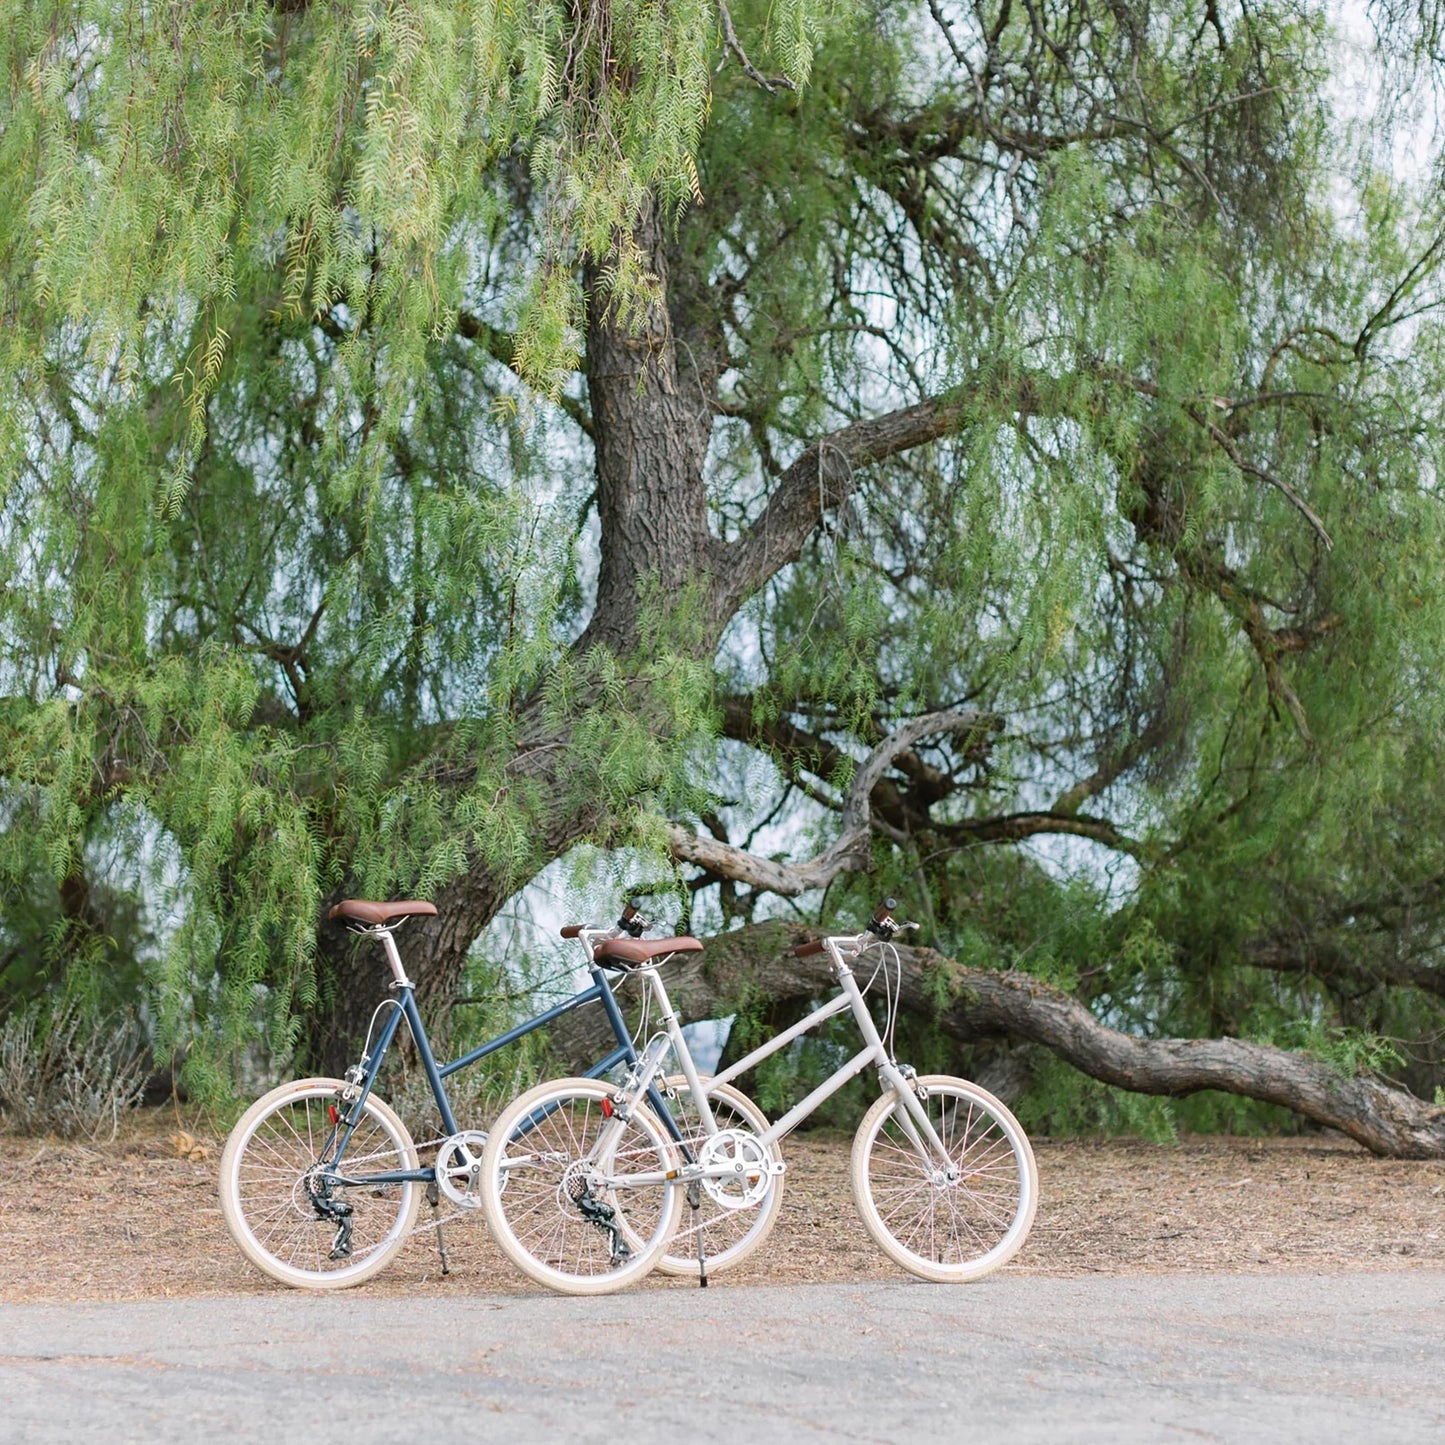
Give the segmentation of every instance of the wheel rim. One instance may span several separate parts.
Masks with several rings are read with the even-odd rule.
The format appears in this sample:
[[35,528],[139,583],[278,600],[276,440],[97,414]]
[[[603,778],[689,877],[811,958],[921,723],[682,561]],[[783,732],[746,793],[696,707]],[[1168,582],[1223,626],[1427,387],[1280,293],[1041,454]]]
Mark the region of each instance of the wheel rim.
[[950,1164],[923,1158],[899,1122],[903,1105],[896,1103],[879,1117],[868,1153],[866,1185],[880,1222],[899,1247],[921,1261],[946,1269],[978,1268],[998,1256],[1011,1253],[1026,1222],[1031,1181],[1014,1129],[971,1094],[946,1087],[932,1087],[922,1105],[948,1153]]
[[576,1093],[549,1099],[509,1125],[510,1138],[497,1165],[498,1198],[503,1227],[516,1247],[543,1269],[568,1280],[600,1280],[629,1270],[654,1248],[669,1224],[671,1184],[627,1185],[628,1175],[659,1174],[671,1168],[668,1145],[659,1127],[640,1109],[626,1122],[615,1119],[604,1106],[606,1096]]
[[[327,1107],[335,1103],[335,1093],[324,1091],[283,1100],[257,1118],[238,1149],[233,1179],[240,1223],[255,1248],[287,1274],[321,1280],[362,1272],[406,1232],[412,1185],[349,1186],[329,1180],[327,1169],[319,1162],[334,1136]],[[415,1167],[406,1149],[378,1113],[368,1107],[345,1149],[343,1174],[350,1176]],[[331,1259],[345,1217],[349,1225],[349,1254]]]

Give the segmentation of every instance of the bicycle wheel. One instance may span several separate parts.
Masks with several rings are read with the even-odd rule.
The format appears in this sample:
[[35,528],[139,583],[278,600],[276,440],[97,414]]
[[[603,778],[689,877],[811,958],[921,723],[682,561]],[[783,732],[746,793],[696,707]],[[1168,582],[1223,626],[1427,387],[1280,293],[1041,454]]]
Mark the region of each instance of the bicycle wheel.
[[851,1177],[856,1205],[868,1233],[889,1257],[917,1276],[940,1283],[976,1281],[1004,1264],[1021,1247],[1031,1227],[1039,1198],[1037,1167],[1026,1135],[1007,1107],[982,1088],[958,1078],[930,1076],[916,1080],[926,1097],[920,1102],[949,1155],[948,1167],[917,1147],[913,1122],[900,1099],[890,1091],[872,1106],[859,1127],[852,1148]]
[[[738,1185],[722,1180],[711,1190],[701,1186],[698,1191],[699,1207],[693,1211],[684,1189],[679,1228],[657,1268],[666,1275],[698,1278],[697,1239],[700,1230],[709,1275],[736,1266],[752,1254],[770,1234],[779,1213],[784,1179],[782,1174],[746,1173]],[[701,1080],[720,1133],[738,1131],[734,1138],[721,1140],[718,1148],[749,1158],[748,1137],[757,1138],[768,1130],[768,1119],[753,1101],[732,1085],[712,1085],[706,1075]],[[666,1079],[667,1103],[695,1157],[707,1138],[685,1077],[678,1075]],[[776,1145],[763,1152],[769,1162],[780,1162],[780,1151]],[[756,1202],[747,1202],[748,1195],[758,1195]]]
[[380,1271],[401,1247],[414,1225],[421,1200],[421,1186],[411,1182],[367,1185],[367,1175],[419,1168],[417,1152],[408,1130],[392,1109],[373,1094],[368,1098],[360,1121],[346,1142],[338,1179],[328,1177],[340,1134],[330,1115],[345,1085],[337,1079],[311,1078],[282,1085],[255,1102],[234,1126],[221,1157],[219,1190],[223,1216],[233,1238],[251,1262],[277,1281],[302,1288],[327,1289],[357,1285]]
[[495,1120],[483,1155],[480,1193],[488,1224],[501,1249],[529,1278],[564,1293],[582,1295],[610,1292],[638,1281],[656,1265],[677,1227],[683,1192],[663,1177],[679,1165],[672,1141],[652,1111],[642,1104],[634,1105],[626,1119],[613,1110],[614,1086],[593,1079],[571,1078],[542,1083],[520,1096]]

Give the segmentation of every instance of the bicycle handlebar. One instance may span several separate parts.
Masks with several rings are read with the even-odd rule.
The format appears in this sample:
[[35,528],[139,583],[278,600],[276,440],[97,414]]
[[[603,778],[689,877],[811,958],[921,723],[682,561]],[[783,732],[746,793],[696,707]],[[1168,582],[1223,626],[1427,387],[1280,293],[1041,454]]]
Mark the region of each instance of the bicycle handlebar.
[[652,926],[651,921],[641,917],[636,899],[627,901],[616,926],[634,938],[640,938],[647,928]]
[[[654,926],[652,921],[642,917],[639,911],[636,900],[629,900],[624,907],[614,927],[634,938],[640,938],[647,929]],[[560,936],[565,939],[576,939],[585,931],[601,930],[603,926],[595,924],[571,924],[560,928]]]
[[[892,938],[894,934],[904,929],[918,927],[913,923],[900,923],[892,917],[893,911],[898,905],[898,900],[887,896],[873,913],[867,931],[886,941]],[[826,945],[822,939],[812,939],[794,946],[794,955],[800,958],[813,956],[824,951]]]

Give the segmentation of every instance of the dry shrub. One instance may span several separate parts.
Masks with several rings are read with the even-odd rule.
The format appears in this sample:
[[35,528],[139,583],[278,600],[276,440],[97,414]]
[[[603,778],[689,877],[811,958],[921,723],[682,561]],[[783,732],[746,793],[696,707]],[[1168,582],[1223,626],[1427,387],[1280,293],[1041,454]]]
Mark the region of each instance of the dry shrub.
[[25,1134],[51,1133],[94,1141],[114,1139],[122,1115],[139,1104],[146,1079],[144,1039],[134,1015],[127,1013],[101,1017],[85,1014],[73,1003],[66,1003],[46,1016],[36,1007],[12,1014],[0,1029],[0,1116],[9,1128]]

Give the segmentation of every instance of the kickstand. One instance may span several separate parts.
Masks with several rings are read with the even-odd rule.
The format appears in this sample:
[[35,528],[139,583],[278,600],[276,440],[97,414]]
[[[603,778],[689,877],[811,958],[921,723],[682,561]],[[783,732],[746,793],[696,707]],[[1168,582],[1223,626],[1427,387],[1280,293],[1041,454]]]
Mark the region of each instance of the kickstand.
[[703,1231],[700,1222],[700,1185],[695,1179],[688,1187],[688,1201],[693,1212],[700,1283],[699,1287],[703,1289],[708,1287]]
[[433,1210],[436,1242],[441,1262],[441,1273],[444,1278],[450,1274],[449,1257],[444,1240],[442,1224],[435,1219],[439,1206],[439,1192],[437,1184],[433,1181],[427,1186],[426,1197]]

